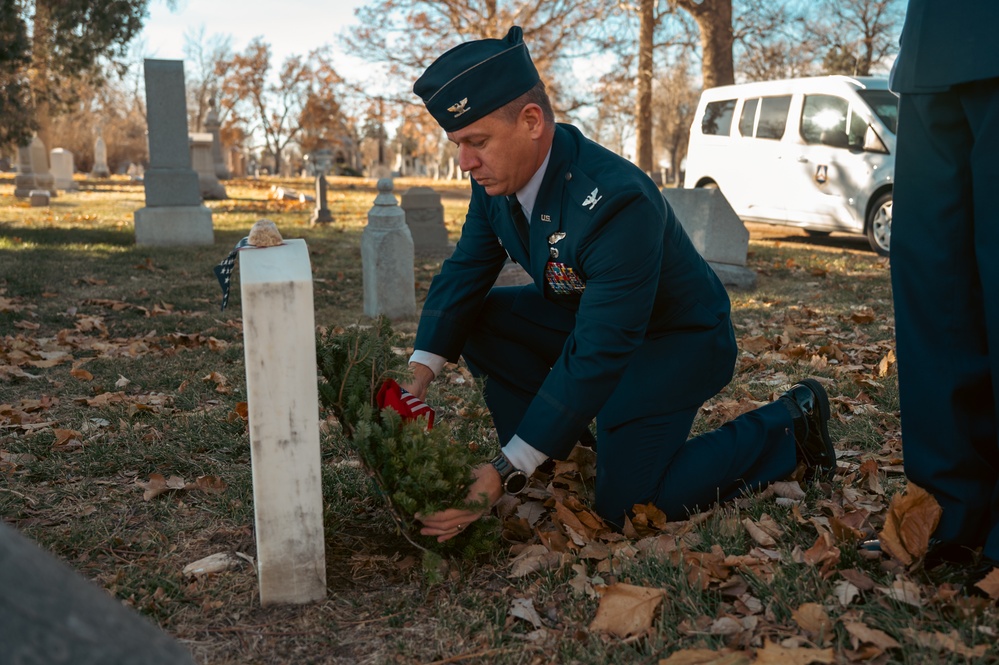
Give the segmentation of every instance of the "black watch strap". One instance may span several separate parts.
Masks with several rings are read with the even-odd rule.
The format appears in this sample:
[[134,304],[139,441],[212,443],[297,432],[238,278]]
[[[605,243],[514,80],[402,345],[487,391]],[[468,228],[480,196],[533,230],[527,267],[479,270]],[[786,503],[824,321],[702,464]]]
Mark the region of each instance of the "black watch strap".
[[509,494],[518,494],[525,489],[528,483],[528,477],[523,471],[516,469],[506,456],[501,452],[489,462],[495,468],[499,475],[505,491]]

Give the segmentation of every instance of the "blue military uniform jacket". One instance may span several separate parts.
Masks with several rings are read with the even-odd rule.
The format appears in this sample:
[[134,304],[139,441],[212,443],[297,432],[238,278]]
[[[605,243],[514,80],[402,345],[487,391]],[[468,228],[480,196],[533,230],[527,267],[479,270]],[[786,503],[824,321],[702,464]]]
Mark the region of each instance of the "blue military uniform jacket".
[[641,417],[696,406],[717,393],[731,379],[736,353],[728,296],[718,278],[694,248],[655,184],[633,164],[589,140],[571,125],[557,125],[550,160],[532,213],[528,251],[515,226],[506,197],[491,197],[473,181],[470,206],[457,247],[433,281],[423,310],[415,347],[456,361],[483,301],[509,255],[526,269],[550,306],[538,308],[536,298],[523,298],[527,317],[568,334],[565,347],[517,429],[517,435],[550,457],[565,458],[581,432],[596,415],[604,428]]
[[893,68],[891,86],[892,90],[903,93],[939,92],[956,84],[999,77],[999,47],[996,43],[996,31],[999,26],[999,2],[992,0],[910,0],[902,33],[900,53]]

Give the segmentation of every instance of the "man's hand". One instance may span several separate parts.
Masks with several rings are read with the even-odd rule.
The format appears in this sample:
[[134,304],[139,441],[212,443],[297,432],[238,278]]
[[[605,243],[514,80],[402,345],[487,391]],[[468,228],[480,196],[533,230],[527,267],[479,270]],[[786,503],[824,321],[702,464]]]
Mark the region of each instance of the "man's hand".
[[443,542],[453,538],[488,511],[500,499],[504,492],[499,474],[491,464],[487,463],[473,470],[474,481],[465,500],[470,503],[480,503],[485,499],[488,503],[488,507],[479,511],[456,508],[449,509],[427,516],[416,516],[424,525],[420,532],[423,535],[437,537],[438,542]]
[[413,377],[412,381],[400,383],[400,387],[425,402],[428,387],[435,377],[433,371],[428,367],[420,363],[413,362],[408,365],[412,371]]

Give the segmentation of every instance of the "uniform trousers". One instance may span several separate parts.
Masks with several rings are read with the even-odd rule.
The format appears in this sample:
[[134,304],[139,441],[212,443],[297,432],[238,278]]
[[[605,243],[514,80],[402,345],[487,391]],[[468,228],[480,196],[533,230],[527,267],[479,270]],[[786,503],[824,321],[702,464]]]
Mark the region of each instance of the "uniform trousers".
[[891,252],[891,272],[895,310],[904,464],[909,479],[935,496],[944,511],[935,535],[945,543],[984,548],[983,554],[999,561],[999,394],[995,380],[999,375],[999,186],[999,78],[956,85],[946,92],[900,95]]
[[[653,503],[671,519],[683,519],[690,513],[791,475],[796,463],[792,415],[784,404],[774,402],[734,419],[717,430],[689,439],[690,429],[700,405],[675,410],[664,404],[661,412],[610,427],[601,426],[604,418],[613,422],[612,414],[597,413],[595,509],[602,518],[619,529],[635,504]],[[493,287],[461,354],[474,376],[484,379],[484,395],[500,439],[504,444],[512,438],[523,416],[562,351],[568,336],[567,330],[546,325],[554,308],[567,311],[543,299],[533,285],[521,287]],[[542,450],[543,442],[527,442]]]

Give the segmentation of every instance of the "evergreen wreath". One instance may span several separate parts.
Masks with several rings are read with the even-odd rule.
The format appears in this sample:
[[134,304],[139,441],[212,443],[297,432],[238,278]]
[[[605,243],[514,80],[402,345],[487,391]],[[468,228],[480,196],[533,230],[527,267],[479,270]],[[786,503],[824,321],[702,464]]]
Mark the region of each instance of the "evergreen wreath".
[[[387,319],[380,317],[371,327],[330,328],[317,339],[317,361],[320,374],[319,395],[322,406],[332,411],[379,493],[383,497],[400,532],[411,543],[426,553],[446,554],[471,559],[494,549],[498,535],[497,520],[485,516],[456,537],[443,543],[418,534],[420,523],[414,518],[416,514],[428,514],[456,506],[478,509],[487,508],[484,504],[469,504],[464,501],[472,481],[470,469],[484,461],[476,446],[465,445],[454,440],[452,426],[439,417],[433,429],[427,431],[424,419],[405,421],[393,408],[378,409],[375,398],[380,387],[388,378],[403,381],[409,377],[408,362],[402,351],[400,339]],[[434,565],[425,558],[425,568]]]

